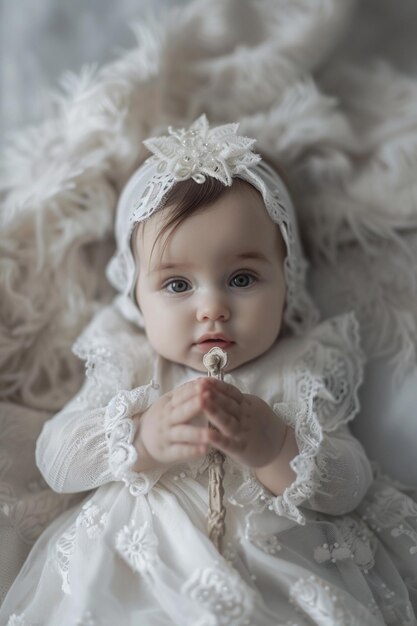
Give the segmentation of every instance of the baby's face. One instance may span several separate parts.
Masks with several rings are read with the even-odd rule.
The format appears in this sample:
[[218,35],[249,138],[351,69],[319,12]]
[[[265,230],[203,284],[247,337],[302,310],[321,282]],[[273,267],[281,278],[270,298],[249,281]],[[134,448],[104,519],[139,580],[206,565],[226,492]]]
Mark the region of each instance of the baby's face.
[[[275,341],[281,328],[286,289],[283,268],[285,248],[279,229],[269,217],[260,194],[248,184],[233,187],[217,201],[191,215],[176,229],[161,257],[165,236],[158,241],[151,256],[152,246],[163,222],[160,211],[137,229],[136,245],[139,262],[139,274],[136,286],[136,297],[144,319],[147,336],[154,350],[167,359],[206,373],[202,356],[215,344],[227,351],[229,360],[226,370],[229,371],[257,357],[269,349]],[[218,340],[204,341],[206,334]]]

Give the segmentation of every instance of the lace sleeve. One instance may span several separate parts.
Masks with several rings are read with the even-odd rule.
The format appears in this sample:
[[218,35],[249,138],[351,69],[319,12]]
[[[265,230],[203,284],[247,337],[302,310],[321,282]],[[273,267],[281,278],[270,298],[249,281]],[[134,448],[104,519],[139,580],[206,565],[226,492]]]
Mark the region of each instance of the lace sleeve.
[[152,402],[154,387],[152,383],[129,390],[120,390],[105,407],[92,408],[88,402],[90,380],[86,384],[79,395],[60,412],[45,424],[37,441],[36,448],[36,462],[45,480],[53,490],[61,493],[87,491],[110,481],[123,481],[129,488],[132,494],[147,493],[159,478],[162,472],[158,469],[138,473],[131,470],[137,458],[137,453],[133,443],[135,432],[133,417],[147,408]]
[[360,442],[351,435],[347,426],[343,426],[329,434],[324,434],[319,452],[316,457],[317,470],[315,477],[312,495],[303,503],[304,507],[328,514],[335,515],[341,515],[349,513],[355,509],[361,501],[373,481],[373,475],[370,463]]
[[274,496],[258,481],[253,470],[246,468],[244,484],[237,491],[234,498],[235,502],[242,505],[250,503],[258,508],[267,508],[300,524],[306,523],[303,508],[310,508],[321,512],[335,515],[344,514],[356,508],[372,482],[372,472],[370,464],[361,445],[350,433],[346,424],[355,416],[359,408],[357,393],[363,374],[363,356],[359,346],[358,328],[354,316],[350,314],[337,317],[319,326],[313,333],[309,349],[303,353],[296,363],[291,395],[293,402],[275,402],[272,408],[295,432],[299,453],[290,464],[296,475],[295,481],[287,487],[282,495]]
[[111,481],[124,481],[133,495],[148,492],[162,474],[162,469],[154,469],[139,473],[131,470],[137,458],[137,453],[133,443],[135,433],[134,416],[145,411],[156,399],[158,386],[152,381],[146,384],[140,384],[141,380],[150,380],[149,362],[151,358],[142,339],[136,337],[120,323],[114,311],[103,312],[76,342],[73,349],[75,353],[86,361],[86,380],[79,394],[60,412],[45,424],[36,444],[36,462],[43,476],[52,489],[58,492],[77,492],[89,490]]

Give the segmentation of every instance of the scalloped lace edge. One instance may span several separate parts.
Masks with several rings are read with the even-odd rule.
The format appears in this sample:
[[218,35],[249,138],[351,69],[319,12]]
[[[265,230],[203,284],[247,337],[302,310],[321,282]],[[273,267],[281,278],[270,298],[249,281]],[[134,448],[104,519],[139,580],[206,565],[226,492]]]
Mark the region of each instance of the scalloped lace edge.
[[108,448],[109,468],[115,480],[123,481],[132,495],[136,496],[148,493],[160,476],[162,472],[159,468],[145,472],[136,472],[131,469],[137,459],[137,451],[133,444],[136,430],[133,420],[130,416],[150,406],[150,395],[153,389],[157,389],[158,385],[152,380],[150,383],[129,391],[119,391],[112,399],[107,406],[104,417],[105,436]]
[[[290,463],[290,467],[295,471],[296,477],[292,484],[287,487],[282,495],[275,496],[260,483],[253,468],[243,466],[244,485],[228,501],[238,505],[256,503],[256,508],[261,512],[266,508],[303,526],[306,521],[305,515],[297,508],[312,497],[320,483],[321,470],[316,462],[325,430],[314,407],[317,399],[323,400],[319,395],[320,390],[324,389],[326,400],[334,399],[326,388],[322,376],[318,377],[307,370],[303,374],[303,383],[308,378],[307,390],[303,394],[308,396],[294,405],[286,418],[280,410],[280,415],[289,426],[294,427],[299,453]],[[345,424],[353,418],[359,409],[358,391],[363,375],[363,355],[359,341],[359,326],[354,314],[350,313],[337,317],[338,325],[339,341],[351,347],[343,353],[353,366],[350,370],[352,374],[349,387],[353,401],[347,414],[338,422],[337,426]],[[273,405],[274,412],[283,406],[280,402]],[[319,351],[329,349],[324,345],[318,345]],[[301,358],[306,357],[306,352]]]

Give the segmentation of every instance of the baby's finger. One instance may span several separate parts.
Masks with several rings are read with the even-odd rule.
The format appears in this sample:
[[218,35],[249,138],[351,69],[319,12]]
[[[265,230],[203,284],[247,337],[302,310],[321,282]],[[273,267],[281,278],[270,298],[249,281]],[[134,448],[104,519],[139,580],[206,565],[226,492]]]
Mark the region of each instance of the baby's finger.
[[180,443],[170,446],[170,454],[171,460],[175,461],[179,459],[185,459],[202,456],[202,455],[207,454],[208,448],[207,444],[187,444]]
[[237,424],[240,420],[240,416],[242,411],[242,407],[233,399],[221,393],[219,393],[215,390],[204,391],[203,397],[204,401],[204,407],[208,409],[222,409],[226,413],[235,418]]
[[171,407],[176,407],[182,404],[186,401],[196,396],[200,395],[207,386],[207,378],[202,377],[189,381],[181,385],[175,389],[172,395],[170,405],[171,403]]
[[181,424],[171,427],[169,434],[169,441],[173,443],[201,443],[208,443],[208,429],[187,425]]
[[209,378],[210,383],[212,388],[213,388],[225,396],[230,398],[235,401],[238,405],[242,403],[244,396],[242,392],[238,388],[231,384],[225,382],[218,379],[213,378]]
[[204,411],[204,401],[201,397],[197,396],[193,396],[183,402],[183,403],[173,407],[170,411],[170,414],[168,418],[168,422],[171,426],[182,423],[187,422],[191,419]]
[[217,406],[208,405],[205,410],[210,423],[217,427],[225,436],[233,436],[239,433],[240,430],[238,421],[234,416],[229,414],[228,412]]
[[210,444],[215,448],[220,450],[226,454],[230,454],[243,451],[246,446],[245,440],[238,438],[228,437],[216,430],[210,429],[209,433]]

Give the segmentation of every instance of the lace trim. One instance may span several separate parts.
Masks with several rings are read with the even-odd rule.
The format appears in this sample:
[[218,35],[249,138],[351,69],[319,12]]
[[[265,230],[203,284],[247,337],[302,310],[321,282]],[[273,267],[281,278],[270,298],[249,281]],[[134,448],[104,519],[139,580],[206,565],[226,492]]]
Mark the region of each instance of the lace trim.
[[71,589],[69,577],[69,570],[71,558],[75,549],[77,527],[75,522],[67,531],[65,531],[57,541],[55,545],[55,550],[53,558],[53,565],[58,573],[61,577],[61,588],[64,593],[71,596]]
[[[286,423],[294,427],[300,453],[289,464],[296,474],[296,480],[279,496],[273,496],[259,481],[254,470],[248,467],[242,467],[243,483],[229,500],[232,504],[240,506],[251,505],[254,513],[261,513],[267,508],[279,515],[295,521],[301,525],[305,525],[305,516],[298,508],[302,503],[310,498],[319,484],[319,473],[315,461],[322,438],[322,431],[313,408],[313,398],[306,404],[300,403],[296,409],[294,423],[282,410],[284,403],[276,403],[273,408],[275,412],[279,405],[279,413]],[[293,416],[295,407],[291,405],[289,414]]]
[[74,522],[56,541],[55,546],[51,560],[53,566],[61,578],[61,589],[67,595],[71,595],[71,582],[69,576],[70,563],[75,550],[77,539],[77,529],[82,528],[84,529],[89,539],[94,540],[98,539],[105,529],[108,519],[108,512],[101,510],[92,500],[88,500],[82,507],[81,511]]
[[319,341],[303,358],[302,369],[308,368],[315,377],[323,382],[315,400],[315,407],[320,423],[326,432],[336,429],[352,420],[358,412],[360,407],[358,391],[363,379],[365,357],[360,344],[359,326],[354,313],[349,313],[329,319],[326,323],[318,326],[312,333],[313,338]]
[[113,397],[106,409],[104,417],[105,436],[108,448],[108,457],[110,470],[115,479],[123,481],[132,495],[137,496],[147,493],[160,476],[160,469],[144,473],[135,472],[130,469],[137,459],[137,452],[133,444],[136,429],[133,421],[130,417],[147,408],[152,402],[150,397],[153,390],[160,387],[152,380],[149,384],[129,391],[121,391]]
[[[296,438],[300,453],[289,463],[297,476],[294,482],[286,489],[282,495],[272,499],[272,508],[277,514],[286,516],[300,523],[305,523],[305,518],[297,508],[301,503],[310,499],[323,478],[323,465],[318,457],[324,432],[333,430],[351,420],[359,410],[358,389],[363,377],[363,356],[359,346],[358,326],[353,313],[333,319],[317,328],[313,335],[320,339],[329,339],[328,330],[330,326],[330,337],[335,345],[315,344],[301,359],[297,369],[297,395],[300,399],[299,409],[284,412],[284,420],[294,427]],[[276,412],[280,413],[281,405],[277,403],[273,407]],[[319,364],[322,370],[318,376],[316,372]],[[326,363],[323,371],[321,363]]]
[[[311,498],[320,483],[320,473],[316,461],[323,437],[323,433],[314,409],[315,397],[322,384],[318,381],[310,380],[311,397],[298,405],[295,414],[292,406],[290,413],[283,416],[285,422],[294,428],[296,438],[299,450],[299,454],[290,462],[290,466],[296,474],[294,482],[286,489],[282,495],[274,497],[266,497],[265,501],[269,509],[273,511],[278,515],[286,517],[295,521],[300,524],[305,524],[305,516],[297,509],[301,504]],[[273,408],[280,415],[281,404],[275,404]],[[308,380],[302,380],[303,386]],[[295,421],[290,420],[295,415]]]
[[306,521],[305,514],[300,511],[298,507],[311,498],[325,477],[325,460],[319,459],[319,453],[324,434],[351,420],[359,410],[358,390],[363,374],[363,359],[359,344],[358,326],[354,314],[347,314],[330,320],[319,326],[312,332],[313,346],[300,357],[295,366],[297,382],[295,392],[298,402],[290,403],[281,402],[273,404],[273,410],[294,430],[299,450],[299,454],[289,464],[296,474],[294,482],[286,488],[282,495],[274,496],[261,484],[252,468],[242,467],[244,482],[229,499],[231,503],[240,506],[251,505],[253,512],[262,512],[267,508],[279,515],[295,521],[302,526]]
[[276,187],[270,190],[265,185],[264,192],[264,201],[268,212],[275,222],[279,224],[280,228],[288,253],[284,263],[284,271],[287,288],[287,300],[284,313],[284,320],[294,333],[300,333],[315,325],[319,319],[319,314],[305,287],[308,265],[301,248],[295,218],[292,214],[293,210],[289,198],[283,198],[284,189]]

